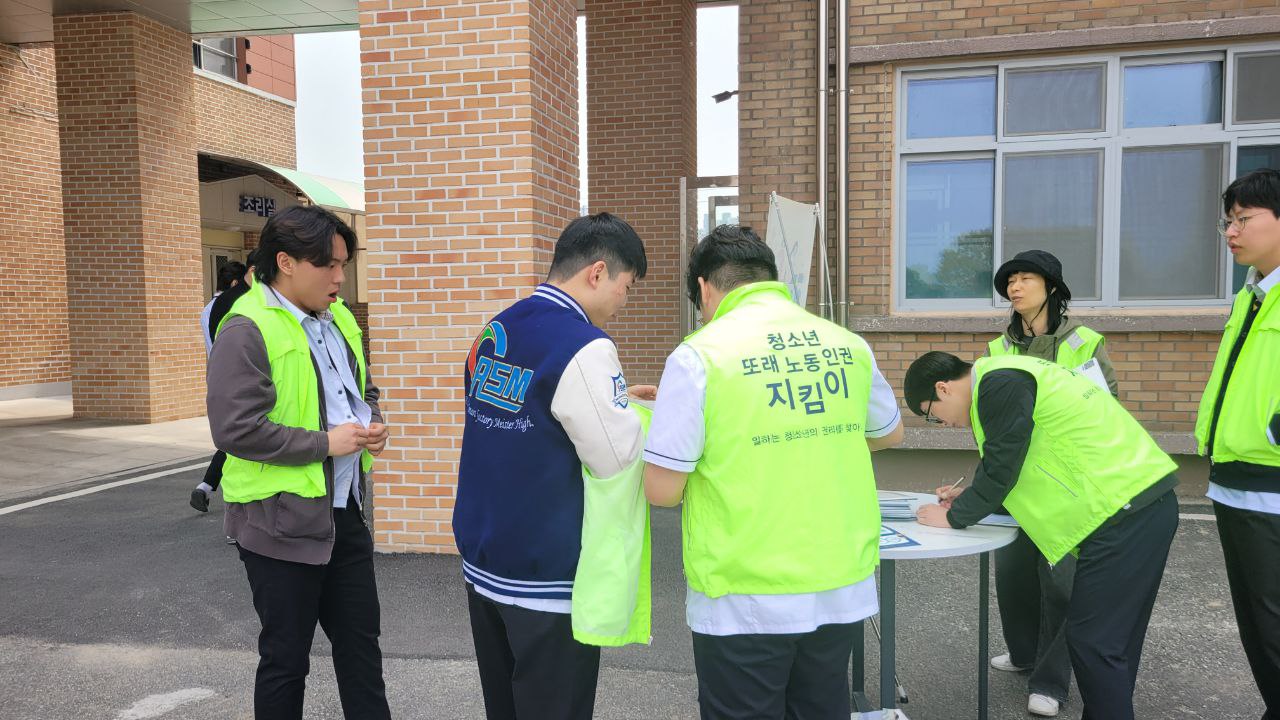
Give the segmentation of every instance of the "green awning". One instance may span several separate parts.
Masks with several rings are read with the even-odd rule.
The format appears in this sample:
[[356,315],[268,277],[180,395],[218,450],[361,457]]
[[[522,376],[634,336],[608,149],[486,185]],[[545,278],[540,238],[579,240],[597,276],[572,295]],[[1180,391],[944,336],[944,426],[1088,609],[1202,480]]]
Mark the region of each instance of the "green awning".
[[262,165],[270,170],[283,177],[294,185],[316,205],[344,212],[365,213],[364,189],[362,184],[307,173],[297,170],[278,166]]

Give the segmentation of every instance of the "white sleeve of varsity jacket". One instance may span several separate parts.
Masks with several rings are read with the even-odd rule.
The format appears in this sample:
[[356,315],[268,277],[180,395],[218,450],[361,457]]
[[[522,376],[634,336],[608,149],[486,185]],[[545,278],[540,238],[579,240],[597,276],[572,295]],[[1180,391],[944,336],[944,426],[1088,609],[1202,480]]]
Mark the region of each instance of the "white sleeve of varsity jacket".
[[630,400],[615,346],[611,339],[601,338],[586,344],[567,365],[558,384],[551,406],[552,415],[560,422],[576,449],[579,459],[597,478],[611,477],[631,465],[638,457],[642,448],[642,433],[639,417],[628,407]]

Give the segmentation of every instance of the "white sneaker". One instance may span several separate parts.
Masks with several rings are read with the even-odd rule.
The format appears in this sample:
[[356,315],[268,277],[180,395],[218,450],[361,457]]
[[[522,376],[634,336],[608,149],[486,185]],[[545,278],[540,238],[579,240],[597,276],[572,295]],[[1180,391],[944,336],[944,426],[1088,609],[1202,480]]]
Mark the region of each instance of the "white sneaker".
[[1029,695],[1027,710],[1031,714],[1044,717],[1054,717],[1058,716],[1060,703],[1056,699],[1040,694],[1033,693]]
[[1012,663],[1010,654],[1006,653],[991,658],[990,663],[991,667],[998,670],[1008,672],[1022,672],[1031,668],[1017,666]]

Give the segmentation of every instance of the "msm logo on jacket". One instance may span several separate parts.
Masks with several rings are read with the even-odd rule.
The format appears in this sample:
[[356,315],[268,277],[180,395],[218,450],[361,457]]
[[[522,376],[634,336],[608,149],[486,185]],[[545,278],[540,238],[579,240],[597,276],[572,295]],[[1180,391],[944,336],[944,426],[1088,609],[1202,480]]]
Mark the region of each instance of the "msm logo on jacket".
[[[522,409],[526,394],[535,371],[503,362],[497,358],[504,358],[508,349],[507,332],[500,322],[494,321],[486,325],[471,347],[467,361],[467,369],[471,379],[468,390],[468,396],[512,413],[517,413]],[[481,353],[486,341],[492,344],[492,356]]]

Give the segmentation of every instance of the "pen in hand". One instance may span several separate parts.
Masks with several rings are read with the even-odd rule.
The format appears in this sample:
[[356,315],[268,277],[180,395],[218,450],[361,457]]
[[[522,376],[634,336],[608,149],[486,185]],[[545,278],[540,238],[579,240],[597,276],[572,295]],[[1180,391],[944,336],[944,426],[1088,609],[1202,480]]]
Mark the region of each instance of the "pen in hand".
[[950,502],[954,499],[953,491],[957,489],[966,478],[963,474],[959,479],[949,486],[944,488],[939,488],[936,493],[939,503],[949,507]]

